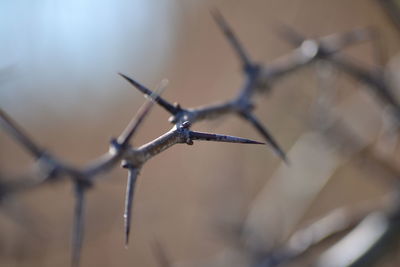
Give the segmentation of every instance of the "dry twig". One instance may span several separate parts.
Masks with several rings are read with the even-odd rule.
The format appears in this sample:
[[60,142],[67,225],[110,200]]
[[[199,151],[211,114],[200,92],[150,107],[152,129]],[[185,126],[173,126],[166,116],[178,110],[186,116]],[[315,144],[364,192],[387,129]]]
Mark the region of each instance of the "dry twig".
[[[368,34],[363,30],[358,30],[347,33],[325,37],[315,40],[307,40],[287,30],[285,34],[292,43],[300,46],[286,56],[266,65],[262,65],[252,61],[235,35],[219,12],[214,10],[212,15],[236,53],[241,63],[245,78],[245,82],[237,97],[229,101],[212,105],[194,108],[184,108],[177,104],[172,104],[136,81],[123,74],[119,74],[153,101],[148,101],[140,110],[117,139],[112,139],[109,151],[81,168],[69,165],[36,144],[4,111],[0,110],[0,123],[3,129],[31,154],[43,166],[44,172],[43,178],[37,181],[7,184],[3,184],[1,189],[8,194],[39,186],[48,181],[54,181],[66,178],[70,179],[74,182],[76,199],[74,224],[72,266],[79,265],[83,237],[84,219],[84,204],[85,194],[100,174],[109,171],[122,161],[122,166],[128,169],[128,177],[124,216],[125,220],[125,240],[127,245],[129,238],[134,187],[137,177],[141,168],[147,161],[175,144],[185,144],[192,145],[195,140],[252,144],[263,144],[263,143],[238,137],[208,133],[197,132],[190,129],[193,124],[202,120],[208,120],[228,114],[237,115],[254,127],[280,158],[287,161],[284,151],[262,123],[254,114],[254,95],[258,92],[265,92],[278,79],[290,73],[319,59],[330,59],[345,46],[364,40]],[[153,103],[157,103],[171,115],[169,120],[173,125],[171,130],[146,144],[139,147],[131,147],[130,142],[152,107]],[[369,73],[361,73],[353,68],[349,63],[340,61],[335,57],[332,62],[349,73],[376,87],[381,98],[397,108],[397,102],[393,102],[376,77]]]

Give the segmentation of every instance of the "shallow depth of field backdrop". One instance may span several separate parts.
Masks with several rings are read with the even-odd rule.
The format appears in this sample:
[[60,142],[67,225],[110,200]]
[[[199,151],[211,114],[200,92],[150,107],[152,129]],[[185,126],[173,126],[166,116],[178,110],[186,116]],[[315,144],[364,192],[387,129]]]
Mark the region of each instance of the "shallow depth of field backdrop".
[[[209,8],[218,7],[255,61],[267,63],[290,51],[292,47],[279,38],[274,31],[280,23],[290,25],[307,36],[320,36],[372,25],[380,29],[386,53],[392,64],[399,66],[397,55],[400,45],[400,36],[375,0],[290,0],[212,1],[180,0],[136,1],[121,0],[51,1],[5,0],[0,2],[0,105],[41,144],[57,155],[73,163],[82,164],[107,150],[110,137],[117,136],[145,99],[116,73],[123,72],[153,89],[164,77],[171,81],[163,96],[171,101],[190,107],[226,100],[235,95],[242,85],[243,78],[238,61],[228,43],[210,16]],[[127,172],[119,168],[104,176],[88,194],[85,225],[86,231],[82,254],[82,266],[158,266],[153,252],[155,242],[160,243],[171,260],[180,266],[245,266],[246,254],[236,240],[236,230],[247,217],[257,196],[282,163],[268,147],[218,143],[196,142],[193,146],[177,145],[152,159],[142,169],[136,188],[130,246],[124,249],[122,217]],[[72,212],[74,201],[70,183],[55,183],[8,199],[4,208],[0,208],[0,266],[70,266]],[[309,129],[309,117],[318,86],[313,67],[306,67],[280,80],[268,95],[260,95],[256,112],[285,150],[289,151],[299,137]],[[376,174],[365,172],[349,163],[336,171],[306,212],[303,221],[320,216],[336,207],[379,197],[390,189]],[[0,130],[0,169],[2,175],[16,176],[30,171],[32,160],[12,139]],[[227,117],[221,120],[196,124],[194,129],[263,140],[250,126],[237,118]],[[167,113],[156,106],[132,143],[139,146],[170,129]],[[346,52],[366,65],[373,64],[373,52],[369,42],[347,48]],[[339,73],[336,81],[339,97],[344,100],[347,95],[361,90],[361,84]],[[274,234],[283,229],[261,228],[262,223],[280,219],[260,217],[260,225],[256,226],[260,240],[246,242],[277,242]],[[288,195],[293,188],[307,188],[307,184],[297,180],[288,184]],[[356,119],[368,120],[371,107],[366,106]],[[273,207],[280,200],[264,202],[265,207]],[[286,204],[295,210],[300,203]]]

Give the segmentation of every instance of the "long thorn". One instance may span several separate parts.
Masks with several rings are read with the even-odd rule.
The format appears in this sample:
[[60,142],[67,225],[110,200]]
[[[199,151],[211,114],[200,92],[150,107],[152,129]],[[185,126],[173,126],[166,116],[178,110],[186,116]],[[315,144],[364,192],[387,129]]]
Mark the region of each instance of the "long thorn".
[[155,92],[151,92],[149,100],[153,100],[152,101],[148,101],[144,103],[132,120],[130,122],[126,128],[119,137],[118,139],[118,143],[122,146],[124,146],[128,144],[130,139],[131,139],[151,109],[154,103],[154,101],[158,101],[155,99],[160,99],[159,96],[161,93],[166,87],[168,81],[167,80],[163,80],[158,88]]
[[79,182],[75,182],[75,196],[76,200],[74,212],[73,236],[72,243],[72,267],[78,267],[80,263],[80,259],[82,247],[82,243],[84,234],[84,219],[85,189],[86,191],[85,185],[78,181]]
[[249,113],[242,113],[241,116],[246,120],[251,123],[262,136],[263,136],[267,143],[269,143],[272,148],[277,155],[287,163],[288,163],[288,159],[284,151],[283,150],[274,138],[269,132],[266,127],[264,127],[261,123],[253,114]]
[[96,174],[103,172],[109,169],[115,165],[119,160],[122,155],[126,150],[128,146],[129,142],[137,131],[147,115],[150,111],[154,104],[154,99],[166,88],[167,82],[166,80],[163,80],[157,90],[151,94],[147,101],[143,104],[139,110],[129,123],[128,125],[121,134],[114,145],[117,145],[119,148],[115,154],[110,154],[108,153],[96,159],[87,166],[86,171],[87,176],[91,178],[95,177]]
[[133,202],[135,186],[138,174],[138,169],[133,166],[129,165],[125,165],[124,167],[128,169],[128,176],[126,192],[125,205],[124,217],[125,235],[125,247],[127,247],[129,242],[130,228],[131,225],[132,211]]
[[252,64],[252,63],[242,44],[241,44],[239,40],[234,33],[218,9],[212,9],[210,12],[215,21],[222,31],[226,37],[240,59],[244,68],[246,68],[253,65]]
[[198,132],[191,131],[190,130],[189,135],[190,140],[201,140],[206,141],[225,142],[234,143],[253,144],[265,144],[265,143],[252,140],[233,136],[225,135],[214,134]]
[[36,158],[40,158],[44,154],[44,150],[37,146],[33,140],[16,124],[6,112],[1,109],[0,110],[0,124],[5,130],[7,132],[18,142],[26,149]]
[[95,175],[108,169],[114,166],[119,160],[122,155],[126,150],[130,141],[150,111],[154,104],[154,99],[166,88],[167,82],[166,80],[163,80],[160,85],[156,91],[151,93],[151,95],[145,103],[141,107],[118,138],[114,145],[117,145],[119,148],[115,154],[110,154],[108,153],[96,159],[87,166],[86,173],[92,180]]
[[174,115],[180,111],[180,109],[175,106],[162,98],[159,96],[154,94],[151,90],[147,88],[143,85],[129,77],[121,73],[117,73],[126,80],[132,85],[140,91],[147,96],[152,97],[154,100],[156,102],[166,110],[173,115]]

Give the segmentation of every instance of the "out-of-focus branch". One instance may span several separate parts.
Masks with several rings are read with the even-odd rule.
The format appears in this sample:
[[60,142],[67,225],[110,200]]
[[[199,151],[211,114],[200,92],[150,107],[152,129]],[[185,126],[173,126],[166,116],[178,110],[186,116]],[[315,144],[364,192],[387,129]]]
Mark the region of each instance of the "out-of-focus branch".
[[211,13],[215,21],[232,46],[242,63],[242,66],[244,70],[245,70],[253,65],[253,63],[248,54],[245,50],[243,46],[230,27],[227,23],[222,15],[217,9],[212,9]]
[[[340,143],[344,143],[349,145],[341,146],[346,153],[346,148],[353,146],[364,148],[353,156],[357,161],[362,163],[363,169],[369,170],[373,169],[375,174],[382,180],[390,178],[387,182],[395,185],[395,189],[389,198],[384,199],[384,206],[376,213],[369,212],[363,216],[358,217],[360,222],[357,227],[336,244],[320,256],[315,266],[327,267],[334,266],[347,266],[371,266],[378,260],[385,256],[396,243],[400,234],[400,226],[399,219],[400,210],[398,190],[397,186],[400,176],[400,170],[396,162],[382,156],[377,149],[374,143],[367,145],[363,145],[361,139],[344,123],[342,119],[336,118],[331,121],[330,125],[322,130],[328,141],[334,144]],[[334,227],[329,228],[334,229]]]
[[3,129],[18,142],[34,157],[37,159],[43,156],[44,154],[44,149],[41,148],[16,124],[6,112],[1,109],[0,110],[0,124]]
[[374,169],[379,171],[384,174],[380,179],[389,178],[388,182],[395,183],[400,179],[400,169],[394,158],[391,162],[391,160],[383,157],[378,151],[375,144],[366,145],[362,143],[361,139],[353,132],[350,129],[341,119],[335,119],[329,127],[321,130],[326,139],[326,141],[334,145],[340,144],[341,151],[346,154],[348,149],[352,150],[352,147],[359,147],[358,152],[353,157],[356,161],[362,165],[364,169]]
[[388,15],[399,32],[400,30],[400,5],[398,1],[394,0],[377,0],[377,1]]
[[400,103],[393,94],[393,90],[390,85],[386,80],[384,76],[384,71],[380,69],[372,70],[372,71],[362,67],[342,57],[336,56],[338,57],[331,57],[329,60],[332,64],[356,79],[357,79],[364,83],[383,103],[389,105],[394,116],[396,120],[400,123]]
[[36,156],[39,160],[44,161],[48,170],[45,175],[46,178],[38,182],[28,183],[13,183],[12,186],[6,184],[1,187],[6,190],[10,187],[15,193],[30,187],[35,187],[46,181],[50,178],[70,177],[73,181],[75,186],[75,195],[76,199],[73,234],[72,263],[73,266],[79,266],[80,258],[84,229],[84,211],[84,201],[85,193],[92,183],[94,178],[100,173],[109,170],[116,165],[119,160],[128,149],[130,140],[141,124],[153,105],[153,101],[148,101],[129,124],[118,139],[111,142],[112,146],[109,153],[104,155],[90,163],[86,166],[82,168],[73,167],[57,159],[48,153],[44,154],[33,141],[25,135],[16,124],[9,117],[3,110],[0,114],[0,117],[3,124],[10,134],[30,152]]
[[342,34],[337,34],[325,37],[318,40],[312,39],[307,39],[293,29],[287,26],[284,26],[281,36],[290,43],[295,46],[299,46],[305,50],[305,53],[312,55],[314,59],[321,59],[326,60],[342,71],[343,71],[352,77],[364,83],[373,94],[385,104],[390,106],[395,119],[400,123],[400,104],[393,93],[393,89],[384,76],[384,71],[379,66],[371,70],[361,66],[351,61],[340,55],[335,54],[344,47],[355,42],[359,42],[365,40],[372,40],[377,38],[377,33],[372,29],[360,29]]
[[171,267],[173,266],[171,262],[171,261],[166,253],[165,249],[162,245],[158,240],[155,240],[152,245],[152,251],[157,262],[159,267]]
[[323,267],[344,267],[373,266],[384,256],[391,252],[393,248],[397,246],[400,233],[400,223],[399,208],[398,205],[395,209],[388,213],[380,212],[371,213],[363,219],[359,225],[336,244],[321,255],[314,266]]
[[[356,208],[346,207],[340,209],[304,229],[297,231],[285,246],[268,251],[257,256],[254,266],[279,266],[291,262],[325,240],[357,225],[357,237],[352,233],[344,238],[353,240],[341,242],[321,257],[317,266],[365,266],[366,263],[371,264],[376,258],[380,258],[388,253],[388,247],[393,246],[400,233],[398,200],[387,196],[378,202],[369,201],[368,206],[364,203]],[[323,117],[323,121],[317,124],[319,130],[329,143],[333,144],[340,151],[347,155],[351,153],[353,158],[362,163],[363,168],[368,170],[373,169],[380,179],[389,178],[389,184],[397,183],[400,176],[400,170],[396,161],[384,157],[377,149],[374,143],[369,145],[352,131],[347,126],[343,118],[338,118],[338,114],[332,114],[328,107],[323,106],[318,115]],[[370,218],[370,214],[375,210],[385,211],[378,223]],[[357,248],[358,253],[350,253],[348,248]],[[362,238],[375,235],[376,237],[366,240]],[[396,207],[388,212],[392,205]],[[358,240],[364,240],[365,244]],[[346,257],[350,258],[342,261]]]
[[[244,84],[236,97],[231,100],[216,104],[194,108],[183,108],[177,104],[172,104],[160,96],[159,91],[154,93],[149,89],[126,75],[119,74],[125,79],[153,101],[148,101],[139,111],[118,138],[111,140],[110,148],[108,152],[90,162],[81,168],[73,166],[47,152],[35,143],[4,111],[0,110],[0,126],[41,163],[45,168],[44,178],[37,183],[5,184],[2,188],[7,191],[11,187],[14,192],[37,186],[51,178],[70,178],[74,183],[76,200],[74,225],[72,265],[78,266],[80,257],[83,237],[84,197],[87,190],[100,174],[109,171],[122,161],[124,166],[128,168],[129,175],[128,179],[125,210],[125,233],[127,242],[130,230],[134,186],[139,170],[146,161],[176,144],[187,144],[192,145],[194,140],[255,144],[263,144],[263,143],[247,139],[231,136],[191,131],[191,126],[196,122],[220,117],[227,114],[231,114],[241,117],[250,123],[271,146],[278,156],[287,161],[285,154],[268,130],[254,114],[254,95],[258,92],[264,92],[278,79],[286,75],[323,57],[327,58],[340,50],[344,47],[364,39],[363,35],[358,32],[341,36],[317,39],[319,42],[303,41],[300,48],[295,49],[291,53],[284,57],[265,65],[261,65],[252,61],[234,33],[220,13],[213,11],[213,16],[216,22],[234,49],[242,65],[245,78]],[[158,104],[172,115],[170,121],[173,125],[171,130],[148,143],[137,148],[131,147],[130,142],[149,112],[154,102]]]
[[391,204],[392,195],[388,195],[376,200],[370,200],[350,206],[338,208],[330,212],[326,215],[301,229],[297,230],[283,246],[274,250],[266,255],[256,262],[255,266],[260,267],[269,267],[280,266],[296,260],[314,248],[331,239],[334,238],[343,233],[350,230],[364,220],[365,217],[376,211],[388,210]]

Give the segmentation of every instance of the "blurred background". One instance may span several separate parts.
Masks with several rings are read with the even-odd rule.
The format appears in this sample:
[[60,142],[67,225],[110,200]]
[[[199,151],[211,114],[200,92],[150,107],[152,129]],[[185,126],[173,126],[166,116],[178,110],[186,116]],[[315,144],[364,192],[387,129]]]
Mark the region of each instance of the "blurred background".
[[[250,54],[257,61],[267,64],[294,49],[276,34],[276,26],[282,24],[290,25],[308,37],[317,37],[372,25],[379,30],[387,61],[386,69],[398,78],[400,36],[378,1],[368,0],[260,0],[236,1],[160,0],[156,1],[120,0],[86,0],[54,1],[2,0],[0,6],[0,106],[18,122],[37,142],[68,162],[80,165],[107,151],[110,138],[119,134],[144,101],[143,96],[116,74],[122,72],[153,89],[164,77],[171,81],[163,97],[184,107],[194,107],[230,99],[239,91],[244,81],[237,58],[210,15],[210,8],[218,8],[226,18]],[[256,113],[288,153],[292,166],[286,167],[268,147],[199,142],[193,146],[177,145],[152,159],[142,169],[136,188],[130,246],[125,250],[122,218],[126,179],[126,171],[118,168],[103,177],[88,194],[86,214],[86,233],[82,255],[82,266],[158,266],[153,247],[161,246],[174,266],[248,266],[254,250],[279,246],[296,229],[338,207],[379,199],[393,188],[383,173],[369,170],[313,136],[310,120],[315,114],[314,106],[320,85],[316,72],[319,67],[311,66],[293,73],[276,83],[269,94],[258,96]],[[64,181],[7,198],[0,211],[0,266],[70,266],[70,241],[74,199],[70,183]],[[336,71],[332,79],[338,99],[343,102],[342,114],[365,136],[366,144],[376,139],[382,126],[382,106],[362,90],[360,83]],[[2,176],[17,177],[30,172],[33,161],[9,136],[0,131],[0,168]],[[259,140],[263,139],[251,127],[233,116],[196,124],[193,129],[239,136]],[[134,145],[144,144],[169,130],[168,114],[156,106],[134,140]],[[366,42],[343,51],[367,67],[374,65],[374,49]],[[394,260],[399,255],[393,252],[379,266],[397,266]],[[397,167],[399,153],[394,152],[387,157]]]

